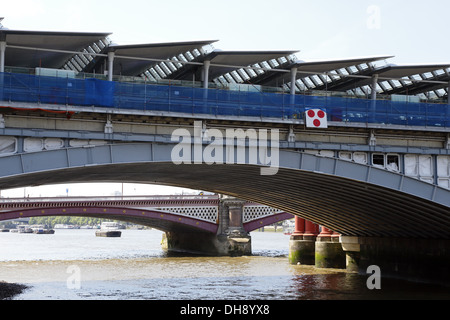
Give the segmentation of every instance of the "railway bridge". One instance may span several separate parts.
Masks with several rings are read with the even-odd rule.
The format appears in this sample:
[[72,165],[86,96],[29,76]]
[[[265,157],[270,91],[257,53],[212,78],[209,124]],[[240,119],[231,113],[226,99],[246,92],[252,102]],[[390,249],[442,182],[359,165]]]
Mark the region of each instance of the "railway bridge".
[[[59,183],[96,182],[127,182],[161,184],[209,191],[268,206],[297,216],[341,234],[341,245],[360,270],[366,270],[368,265],[378,265],[386,275],[449,282],[450,250],[450,121],[449,102],[450,64],[398,65],[382,63],[393,56],[379,56],[304,62],[296,58],[297,51],[223,51],[213,49],[214,40],[134,45],[115,45],[108,40],[109,34],[27,31],[0,29],[0,189]],[[310,240],[299,227],[293,242]]]

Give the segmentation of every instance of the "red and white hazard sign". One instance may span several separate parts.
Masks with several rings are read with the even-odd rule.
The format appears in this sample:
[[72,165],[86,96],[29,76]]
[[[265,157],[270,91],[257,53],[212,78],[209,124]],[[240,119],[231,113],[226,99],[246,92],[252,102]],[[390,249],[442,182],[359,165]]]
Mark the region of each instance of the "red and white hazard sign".
[[326,112],[320,109],[310,109],[305,112],[306,126],[306,127],[319,128],[326,128],[328,127],[327,122],[327,116]]

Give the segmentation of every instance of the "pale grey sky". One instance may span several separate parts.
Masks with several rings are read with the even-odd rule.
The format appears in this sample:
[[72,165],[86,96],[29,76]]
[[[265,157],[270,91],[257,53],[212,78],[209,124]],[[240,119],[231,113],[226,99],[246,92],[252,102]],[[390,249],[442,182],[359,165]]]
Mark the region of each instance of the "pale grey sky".
[[448,38],[450,1],[446,0],[339,0],[312,1],[308,0],[228,0],[224,1],[210,0],[176,0],[166,1],[144,0],[17,0],[3,2],[0,8],[0,15],[5,17],[4,26],[13,29],[112,32],[111,40],[121,44],[200,40],[221,40],[214,45],[217,49],[230,50],[299,50],[298,59],[331,59],[348,57],[378,55],[396,55],[390,62],[399,64],[410,63],[450,63],[449,51],[450,46]]

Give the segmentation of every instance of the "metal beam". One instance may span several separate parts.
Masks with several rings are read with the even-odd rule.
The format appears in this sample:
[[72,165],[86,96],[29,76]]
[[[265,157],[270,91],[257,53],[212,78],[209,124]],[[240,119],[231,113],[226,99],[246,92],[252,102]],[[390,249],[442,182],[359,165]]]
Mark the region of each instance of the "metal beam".
[[6,45],[6,41],[0,41],[0,72],[2,72],[3,73],[5,69],[5,57]]

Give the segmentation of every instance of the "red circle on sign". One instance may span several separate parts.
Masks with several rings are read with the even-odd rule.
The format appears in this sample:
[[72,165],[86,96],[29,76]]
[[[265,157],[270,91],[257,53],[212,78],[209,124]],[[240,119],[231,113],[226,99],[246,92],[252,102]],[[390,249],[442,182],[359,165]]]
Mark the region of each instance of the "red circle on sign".
[[313,110],[309,110],[308,112],[308,116],[312,118],[313,117],[315,116],[315,112]]
[[319,127],[321,124],[320,120],[316,119],[313,121],[313,125],[317,127]]
[[325,117],[325,113],[321,110],[319,110],[317,114],[319,118],[324,118]]

